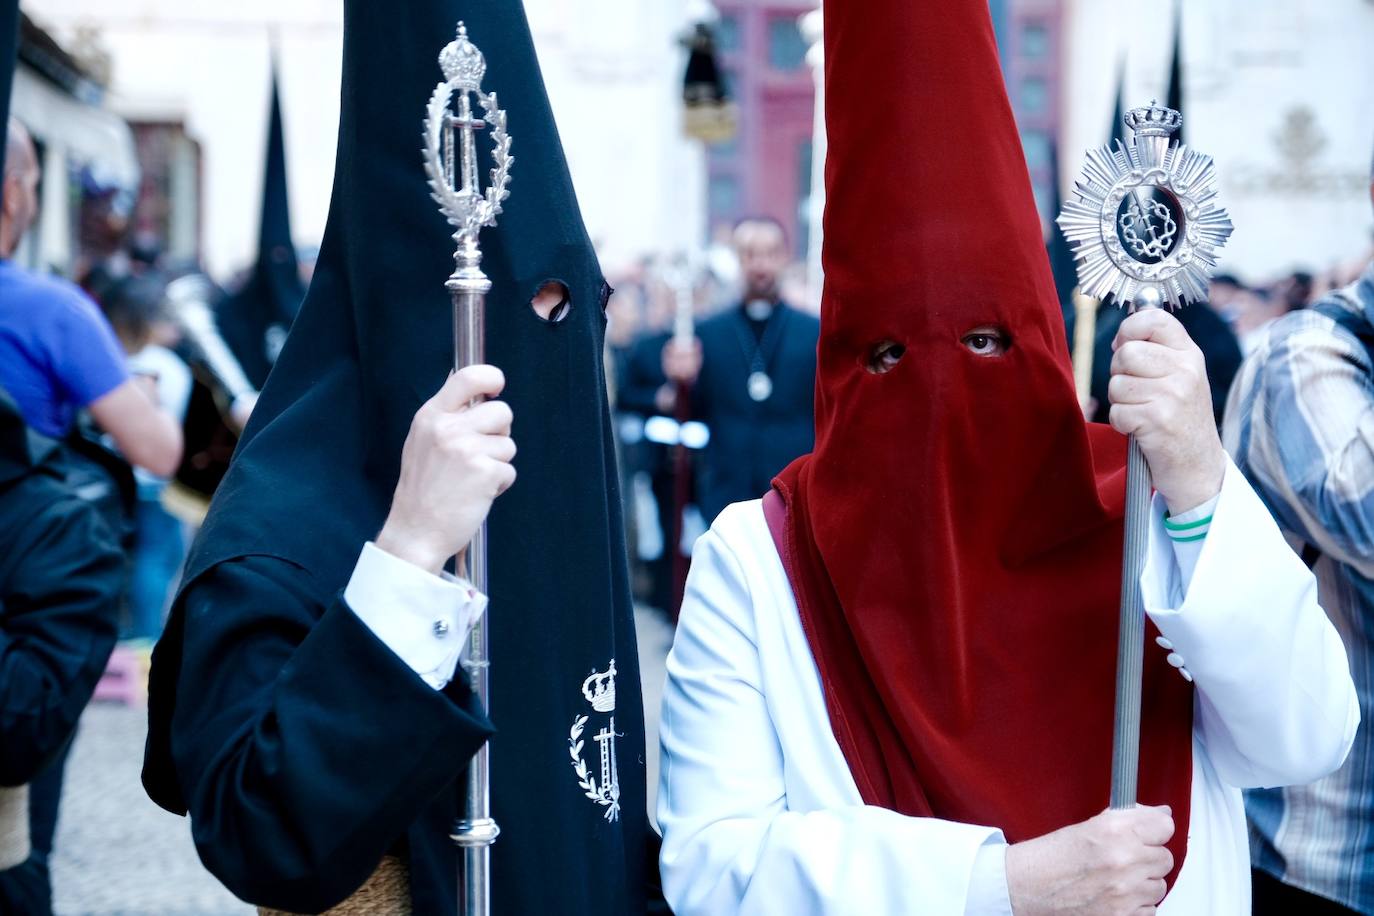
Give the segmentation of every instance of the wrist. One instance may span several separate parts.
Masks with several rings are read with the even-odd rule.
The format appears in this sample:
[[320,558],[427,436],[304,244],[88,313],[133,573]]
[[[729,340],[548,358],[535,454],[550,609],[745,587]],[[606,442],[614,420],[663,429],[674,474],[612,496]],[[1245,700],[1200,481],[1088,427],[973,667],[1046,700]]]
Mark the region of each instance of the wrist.
[[374,544],[380,549],[393,556],[434,575],[438,575],[442,570],[449,557],[446,551],[429,543],[428,539],[415,535],[403,526],[389,519],[374,540]]
[[1033,849],[1028,849],[1024,843],[1010,844],[1006,849],[1005,858],[1005,873],[1009,905],[1014,916],[1034,916],[1038,911],[1036,907],[1033,894],[1029,891],[1030,875],[1035,870]]
[[1220,494],[1226,468],[1225,452],[1218,449],[1217,454],[1193,475],[1166,491],[1160,490],[1171,516],[1183,515],[1213,500]]

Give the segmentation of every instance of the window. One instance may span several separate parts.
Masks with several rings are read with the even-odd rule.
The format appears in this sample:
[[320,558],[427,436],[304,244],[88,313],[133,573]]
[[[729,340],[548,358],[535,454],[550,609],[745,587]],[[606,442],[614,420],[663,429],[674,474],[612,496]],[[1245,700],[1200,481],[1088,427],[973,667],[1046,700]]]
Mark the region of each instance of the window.
[[1051,144],[1048,134],[1038,131],[1027,131],[1022,133],[1021,138],[1028,167],[1032,171],[1050,166]]
[[1020,86],[1020,111],[1027,114],[1040,114],[1047,110],[1049,102],[1049,91],[1046,81],[1039,77],[1029,77],[1022,80]]
[[1042,22],[1037,21],[1025,23],[1021,31],[1021,56],[1028,59],[1042,60],[1050,56],[1051,48],[1051,37],[1049,28]]
[[768,52],[769,64],[773,69],[786,72],[794,71],[804,66],[808,46],[802,34],[796,17],[791,15],[772,17],[768,24]]
[[708,193],[709,210],[711,215],[717,217],[733,217],[740,209],[740,185],[738,179],[732,175],[715,175],[710,178]]
[[798,183],[797,226],[795,245],[797,257],[805,258],[809,249],[813,215],[811,211],[812,199],[812,173],[814,158],[813,138],[807,137],[798,144]]
[[741,49],[739,17],[735,14],[723,14],[715,25],[715,35],[717,51],[723,54],[736,52]]

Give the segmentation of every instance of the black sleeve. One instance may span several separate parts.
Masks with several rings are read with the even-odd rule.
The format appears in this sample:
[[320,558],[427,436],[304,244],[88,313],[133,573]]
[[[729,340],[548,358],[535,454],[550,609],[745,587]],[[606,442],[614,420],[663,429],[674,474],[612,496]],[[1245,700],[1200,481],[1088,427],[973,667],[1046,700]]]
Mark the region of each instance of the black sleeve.
[[124,577],[123,557],[94,507],[32,477],[23,494],[10,493],[6,505],[38,499],[47,504],[27,523],[8,516],[5,523],[24,525],[9,542],[12,553],[0,562],[7,570],[0,593],[0,784],[12,786],[30,782],[64,748],[103,671],[116,640],[118,600]]
[[451,782],[492,730],[460,676],[442,692],[430,687],[368,629],[339,597],[321,613],[306,572],[282,559],[252,556],[217,565],[186,588],[181,598],[185,631],[171,732],[172,759],[191,818],[195,843],[206,866],[235,894],[255,904],[297,912],[318,912],[336,904],[361,885],[432,799]]
[[662,350],[668,338],[660,332],[637,340],[628,355],[623,384],[617,394],[617,410],[652,416],[659,413],[656,401],[657,392],[666,382],[662,367]]

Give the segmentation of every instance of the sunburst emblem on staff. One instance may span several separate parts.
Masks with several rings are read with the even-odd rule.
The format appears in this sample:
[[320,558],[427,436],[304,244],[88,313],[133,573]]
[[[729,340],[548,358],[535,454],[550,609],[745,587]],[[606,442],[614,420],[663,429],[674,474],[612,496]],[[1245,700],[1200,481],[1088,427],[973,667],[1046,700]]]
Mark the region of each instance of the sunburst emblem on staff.
[[1133,141],[1090,151],[1073,200],[1067,203],[1057,221],[1074,249],[1082,293],[1101,300],[1111,295],[1118,304],[1166,304],[1171,308],[1206,299],[1208,276],[1233,228],[1227,212],[1217,203],[1216,172],[1212,158],[1171,140],[1183,121],[1179,112],[1152,104],[1129,111],[1124,120],[1134,133]]

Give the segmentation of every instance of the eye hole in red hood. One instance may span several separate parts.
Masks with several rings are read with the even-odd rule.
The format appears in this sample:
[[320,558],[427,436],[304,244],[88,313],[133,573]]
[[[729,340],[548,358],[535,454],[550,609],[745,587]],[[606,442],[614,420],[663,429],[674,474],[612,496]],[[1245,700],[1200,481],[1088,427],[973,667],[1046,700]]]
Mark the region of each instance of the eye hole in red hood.
[[873,374],[884,374],[894,369],[904,356],[907,348],[902,344],[889,340],[876,343],[870,350],[864,364],[867,371]]

